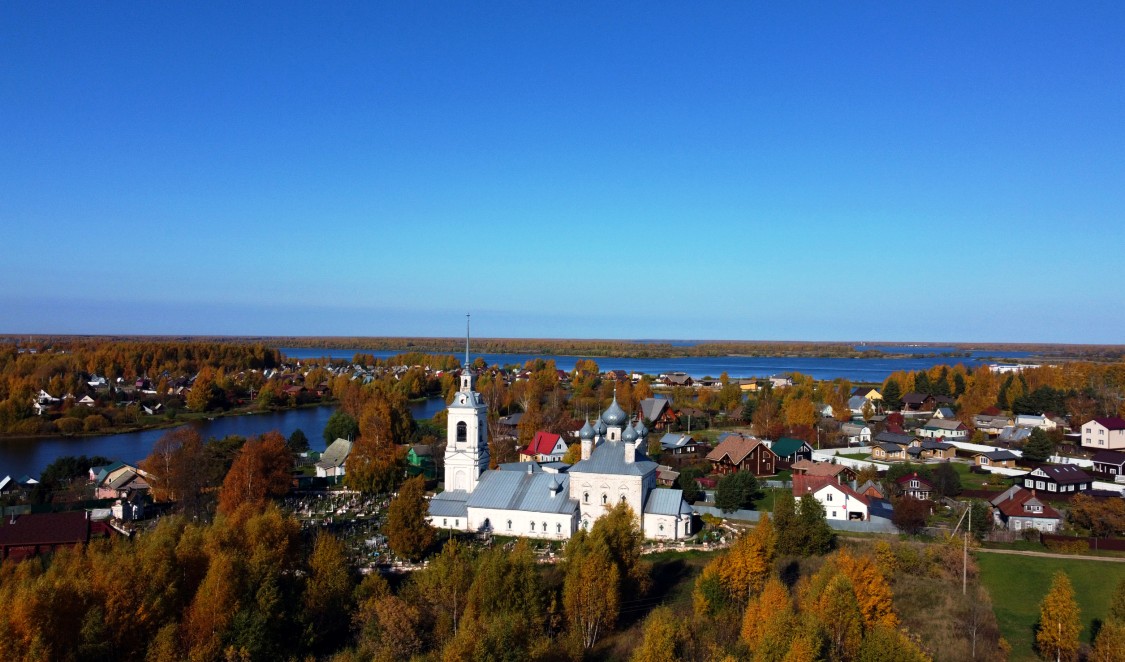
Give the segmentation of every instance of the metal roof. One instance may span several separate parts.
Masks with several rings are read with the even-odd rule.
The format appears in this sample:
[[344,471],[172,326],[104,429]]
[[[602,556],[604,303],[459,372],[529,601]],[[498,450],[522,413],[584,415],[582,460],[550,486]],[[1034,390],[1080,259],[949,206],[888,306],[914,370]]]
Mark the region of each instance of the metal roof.
[[322,465],[326,468],[331,467],[340,467],[345,463],[352,448],[352,442],[338,437],[333,443],[329,445],[321,455],[320,460],[317,464]]
[[512,471],[486,471],[481,477],[475,489],[469,495],[466,503],[467,507],[545,513],[574,513],[578,508],[578,502],[569,497],[569,477],[565,474],[537,473],[523,473]]
[[665,515],[675,515],[691,513],[691,507],[682,499],[682,489],[656,488],[651,490],[644,508],[644,514]]
[[433,497],[430,502],[429,511],[430,516],[445,517],[467,517],[466,501],[468,494],[462,490],[457,491],[445,492],[439,494]]
[[582,473],[620,475],[646,475],[655,471],[658,465],[647,457],[638,444],[635,454],[635,461],[627,464],[624,460],[625,443],[606,441],[595,447],[591,453],[590,458],[577,463],[569,470],[570,474]]

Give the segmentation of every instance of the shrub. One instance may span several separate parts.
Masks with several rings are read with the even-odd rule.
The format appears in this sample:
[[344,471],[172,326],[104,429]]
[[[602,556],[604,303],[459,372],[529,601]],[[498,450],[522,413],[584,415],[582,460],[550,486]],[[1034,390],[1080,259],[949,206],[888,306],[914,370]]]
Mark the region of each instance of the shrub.
[[1053,552],[1064,554],[1082,554],[1089,551],[1089,544],[1085,539],[1071,540],[1059,540],[1047,539],[1043,541],[1047,548]]
[[69,436],[79,433],[83,430],[83,421],[77,418],[67,416],[69,417],[62,417],[56,421],[56,426],[60,433],[64,435]]

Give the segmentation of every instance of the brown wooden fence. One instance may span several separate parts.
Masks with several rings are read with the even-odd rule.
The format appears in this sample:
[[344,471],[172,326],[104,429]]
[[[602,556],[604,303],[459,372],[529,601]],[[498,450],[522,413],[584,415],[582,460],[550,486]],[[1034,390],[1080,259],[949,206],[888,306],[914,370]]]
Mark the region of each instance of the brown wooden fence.
[[1079,541],[1085,541],[1091,550],[1102,550],[1125,551],[1125,539],[1105,538],[1088,537],[1088,538],[1050,534],[1041,534],[1041,541],[1045,546],[1048,541],[1060,542],[1065,543]]

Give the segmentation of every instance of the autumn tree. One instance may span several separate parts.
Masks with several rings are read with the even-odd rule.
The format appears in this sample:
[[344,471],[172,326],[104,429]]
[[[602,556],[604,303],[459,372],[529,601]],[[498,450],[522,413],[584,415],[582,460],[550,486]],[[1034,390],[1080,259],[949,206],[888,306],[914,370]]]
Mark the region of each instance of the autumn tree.
[[630,658],[630,662],[677,662],[684,658],[684,644],[689,635],[682,620],[668,606],[659,606],[650,613],[644,623],[641,640]]
[[592,648],[600,636],[615,626],[620,611],[620,571],[610,556],[609,550],[590,541],[584,531],[579,531],[567,546],[566,574],[563,589],[563,601],[572,630],[586,651]]
[[353,586],[343,543],[329,533],[321,532],[318,536],[308,560],[307,581],[304,589],[302,618],[305,624],[304,639],[313,650],[326,650],[346,634]]
[[382,493],[391,491],[402,475],[404,452],[399,445],[408,441],[412,420],[401,395],[389,394],[378,390],[364,404],[359,419],[360,436],[353,445],[349,455],[345,480],[349,486],[364,492]]
[[474,560],[469,549],[454,539],[446,542],[440,553],[433,557],[424,569],[414,574],[410,588],[419,603],[425,605],[433,622],[433,634],[438,647],[442,646],[457,633],[468,604],[468,596],[475,574]]
[[398,556],[411,560],[419,560],[434,541],[435,533],[427,520],[427,504],[423,477],[417,476],[404,482],[399,489],[398,494],[391,502],[388,508],[386,523],[383,530],[389,546]]
[[1098,500],[1084,494],[1076,494],[1071,500],[1068,512],[1068,519],[1074,526],[1087,531],[1092,535],[1098,537],[1107,537],[1125,532],[1125,503],[1120,499],[1108,499]]
[[774,577],[766,582],[761,592],[750,597],[742,622],[741,631],[741,638],[751,650],[756,650],[767,636],[770,618],[777,614],[788,614],[788,620],[792,620],[795,616],[787,588],[778,578]]
[[1079,645],[1079,636],[1082,629],[1078,605],[1076,601],[1074,591],[1068,576],[1064,571],[1059,570],[1054,575],[1050,589],[1040,604],[1040,614],[1036,632],[1036,648],[1044,659],[1077,660]]
[[268,498],[282,496],[288,492],[291,483],[292,459],[284,437],[279,433],[274,431],[250,439],[243,445],[226,476],[219,493],[218,512],[229,514],[243,504],[250,504],[259,508]]
[[193,427],[184,426],[167,432],[156,441],[150,454],[141,462],[141,466],[151,477],[153,497],[158,500],[176,501],[184,512],[197,515],[201,507],[202,493],[207,484],[206,473],[200,469],[207,463],[203,440]]
[[720,582],[734,603],[741,604],[751,595],[759,593],[771,571],[776,549],[776,533],[768,514],[764,513],[755,527],[738,538],[726,555],[716,560]]
[[920,533],[925,528],[929,511],[929,506],[927,502],[909,497],[903,497],[895,503],[891,522],[902,532],[913,535]]

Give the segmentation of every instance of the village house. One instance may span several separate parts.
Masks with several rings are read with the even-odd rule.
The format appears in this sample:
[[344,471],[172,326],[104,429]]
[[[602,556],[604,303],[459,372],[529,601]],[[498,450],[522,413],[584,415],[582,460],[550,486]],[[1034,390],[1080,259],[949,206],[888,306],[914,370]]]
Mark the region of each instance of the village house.
[[973,417],[973,424],[976,429],[992,437],[998,436],[1005,427],[1014,425],[1014,421],[1012,418],[1000,415],[980,414]]
[[855,422],[845,422],[840,427],[840,431],[848,439],[848,444],[865,445],[871,442],[872,436],[871,428],[866,424]]
[[862,397],[866,400],[873,402],[882,400],[883,398],[882,394],[875,387],[857,387],[852,390],[851,397]]
[[1027,489],[1016,485],[990,500],[993,510],[994,520],[998,525],[1013,531],[1032,529],[1052,534],[1059,528],[1062,518],[1059,512],[1037,497],[1035,490]]
[[838,483],[843,483],[856,479],[855,470],[845,465],[822,462],[815,462],[804,458],[793,463],[791,468],[794,476],[801,475],[816,478],[829,478]]
[[770,444],[770,448],[779,459],[779,468],[785,468],[800,460],[811,460],[813,449],[806,441],[789,437],[781,437]]
[[832,520],[854,520],[865,521],[869,519],[869,499],[845,483],[839,483],[830,478],[802,475],[793,475],[793,496],[798,499],[807,494],[811,494],[825,509],[826,518]]
[[533,461],[545,463],[550,462],[561,462],[567,451],[567,446],[560,435],[544,431],[537,431],[528,447],[520,452],[520,461]]
[[346,462],[354,443],[349,440],[338,438],[328,446],[315,465],[317,477],[326,478],[339,478],[344,476],[346,471]]
[[149,475],[137,467],[121,462],[115,462],[108,465],[92,467],[89,470],[89,480],[93,485],[96,499],[128,498],[134,493],[149,494],[150,486],[146,479]]
[[728,434],[706,457],[711,462],[715,473],[725,475],[740,471],[746,471],[758,476],[774,475],[777,470],[778,457],[761,440],[754,437],[747,437],[737,434]]
[[676,480],[680,477],[680,472],[676,471],[669,466],[665,465],[659,465],[657,469],[656,476],[657,485],[664,487],[674,487]]
[[1016,415],[1015,425],[1020,427],[1033,428],[1038,428],[1047,431],[1055,429],[1058,425],[1053,419],[1044,414],[1037,415],[1023,414]]
[[923,441],[919,447],[913,447],[908,449],[908,454],[913,455],[912,451],[917,451],[916,456],[925,459],[953,459],[956,455],[956,447],[950,443],[939,440],[928,439]]
[[1094,472],[1096,472],[1113,476],[1125,475],[1125,453],[1112,451],[1098,451],[1092,458]]
[[689,434],[685,433],[666,433],[660,440],[662,452],[669,453],[676,455],[684,455],[697,453],[703,446]]
[[1041,465],[1023,477],[1023,486],[1029,489],[1041,490],[1054,493],[1070,493],[1079,492],[1090,489],[1093,479],[1077,465],[1067,465]]
[[968,428],[962,423],[956,419],[932,418],[918,431],[918,435],[922,437],[937,438],[943,438],[948,441],[963,441],[968,439],[969,435]]
[[920,455],[921,440],[912,435],[889,432],[881,432],[873,438],[875,445],[872,450],[872,458],[877,460],[894,461],[906,461],[910,456],[907,451],[911,448],[919,448],[913,455]]
[[68,511],[70,512],[17,515],[0,517],[0,560],[7,559],[19,560],[66,547],[72,547],[87,543],[93,538],[108,536],[111,529],[101,522],[90,522],[87,511]]
[[641,419],[651,423],[651,429],[657,431],[662,431],[666,429],[675,422],[677,417],[675,412],[673,411],[669,400],[665,398],[645,398],[640,401],[639,406]]
[[1105,417],[1093,419],[1082,425],[1081,444],[1083,448],[1098,450],[1125,450],[1125,420],[1118,417]]
[[1007,450],[997,450],[987,452],[977,453],[973,455],[974,462],[977,466],[986,467],[992,467],[1015,468],[1018,456]]
[[925,500],[929,500],[934,492],[934,485],[927,479],[921,476],[916,471],[901,477],[896,480],[896,484],[901,491],[903,495],[916,499]]

